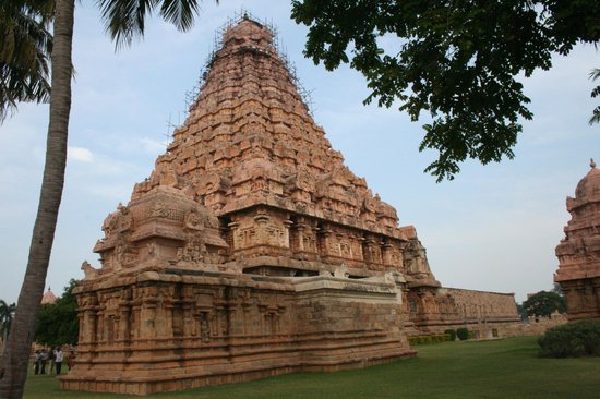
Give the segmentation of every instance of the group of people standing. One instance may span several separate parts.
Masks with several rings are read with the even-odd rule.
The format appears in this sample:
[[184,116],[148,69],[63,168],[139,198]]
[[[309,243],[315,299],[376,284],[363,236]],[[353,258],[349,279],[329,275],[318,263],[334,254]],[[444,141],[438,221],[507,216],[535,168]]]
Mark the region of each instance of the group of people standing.
[[[56,368],[56,374],[59,375],[61,374],[63,359],[64,357],[62,349],[60,347],[56,348],[52,348],[49,350],[43,349],[35,351],[34,362],[34,371],[35,375],[41,374],[41,375],[50,374],[54,374],[54,368]],[[72,360],[74,357],[72,351],[69,357],[69,369],[72,365]],[[49,367],[49,370],[46,368]]]

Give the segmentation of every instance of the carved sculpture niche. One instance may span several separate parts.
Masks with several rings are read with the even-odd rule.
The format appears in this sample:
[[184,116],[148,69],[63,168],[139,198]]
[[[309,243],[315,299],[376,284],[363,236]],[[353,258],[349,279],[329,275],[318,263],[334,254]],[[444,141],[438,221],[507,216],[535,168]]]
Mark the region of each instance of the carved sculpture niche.
[[277,215],[273,215],[264,209],[259,209],[254,212],[236,217],[229,225],[232,230],[234,251],[243,251],[248,255],[256,255],[261,254],[261,250],[257,248],[258,252],[248,251],[244,251],[260,247],[268,247],[275,251],[279,248],[284,251],[290,250],[290,225],[293,223],[285,217]]
[[315,223],[307,218],[299,217],[293,219],[290,228],[290,247],[293,253],[303,255],[316,254],[317,250],[316,245],[316,239],[317,241]]

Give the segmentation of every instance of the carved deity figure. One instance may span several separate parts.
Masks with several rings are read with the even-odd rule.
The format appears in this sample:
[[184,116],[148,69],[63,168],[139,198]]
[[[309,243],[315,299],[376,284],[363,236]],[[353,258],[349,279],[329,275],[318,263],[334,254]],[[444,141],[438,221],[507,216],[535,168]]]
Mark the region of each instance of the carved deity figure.
[[112,232],[116,230],[118,225],[118,216],[114,213],[110,213],[105,220],[101,230],[104,231],[106,237],[108,237],[111,233]]
[[178,261],[187,262],[202,262],[206,253],[206,247],[204,241],[200,235],[197,236],[190,238],[183,247],[179,247],[177,254]]
[[167,217],[168,213],[168,209],[166,207],[161,201],[157,201],[154,205],[151,211],[151,216],[154,217]]
[[200,325],[201,337],[203,342],[207,342],[209,341],[210,333],[209,326],[206,313],[201,313],[200,318]]
[[120,203],[118,208],[120,212],[119,221],[119,225],[120,230],[126,230],[131,228],[132,224],[132,219],[129,208],[121,205]]
[[201,216],[193,209],[192,209],[187,216],[185,220],[185,227],[193,230],[197,230],[199,231],[204,229],[204,221],[203,221]]

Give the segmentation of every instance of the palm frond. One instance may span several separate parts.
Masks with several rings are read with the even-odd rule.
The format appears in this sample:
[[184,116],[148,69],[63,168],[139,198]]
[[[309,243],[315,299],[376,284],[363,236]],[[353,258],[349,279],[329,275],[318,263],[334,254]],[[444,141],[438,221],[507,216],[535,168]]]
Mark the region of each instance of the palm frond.
[[199,13],[200,9],[198,2],[195,0],[163,0],[160,12],[161,16],[168,22],[173,24],[181,31],[188,31],[193,25],[194,19],[194,15]]
[[592,111],[592,115],[588,122],[591,125],[595,123],[600,123],[600,106],[598,107]]
[[45,102],[49,97],[50,92],[48,60],[52,45],[52,37],[48,29],[52,16],[54,2],[50,0],[31,0],[27,1],[0,1],[0,123],[10,112],[15,110],[18,102],[25,101]]
[[[188,31],[193,25],[195,17],[200,13],[200,1],[196,0],[96,0],[96,4],[100,9],[105,28],[111,39],[115,41],[117,49],[122,47],[131,45],[134,38],[142,38],[145,30],[145,18],[157,11],[164,20],[176,26],[179,31]],[[214,1],[218,4],[218,0]]]
[[[589,120],[588,123],[591,125],[595,123],[600,123],[600,106],[592,110],[592,115]],[[595,81],[600,78],[600,69],[596,68],[590,72],[589,77],[590,80]],[[591,93],[591,97],[594,98],[600,96],[600,85],[592,89]]]
[[125,45],[131,45],[134,37],[143,37],[145,26],[145,18],[146,14],[151,14],[153,10],[160,0],[97,0],[97,4],[100,9],[107,33],[109,33],[111,39],[115,41],[118,48]]

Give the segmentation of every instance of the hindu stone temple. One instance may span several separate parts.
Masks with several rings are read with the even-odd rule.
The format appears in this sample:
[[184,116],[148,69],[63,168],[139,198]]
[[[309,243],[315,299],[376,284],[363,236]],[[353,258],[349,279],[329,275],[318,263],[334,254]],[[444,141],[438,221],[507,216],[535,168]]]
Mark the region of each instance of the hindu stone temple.
[[557,247],[555,251],[559,261],[559,267],[554,276],[554,280],[560,283],[567,301],[567,316],[570,321],[580,319],[600,317],[600,171],[594,161],[590,159],[590,169],[586,176],[576,186],[575,197],[568,196],[566,200],[566,207],[572,218],[564,229],[565,237]]
[[245,16],[227,28],[221,48],[211,57],[201,91],[189,111],[189,117],[175,132],[165,154],[158,157],[152,176],[135,185],[130,202],[107,216],[102,228],[104,235],[93,248],[100,257],[99,267],[83,263],[84,278],[75,289],[81,324],[77,362],[71,373],[61,378],[62,388],[115,392],[143,395],[158,391],[191,388],[208,384],[233,382],[297,371],[332,371],[350,367],[359,367],[416,355],[407,342],[407,335],[434,334],[453,326],[468,326],[483,337],[501,336],[503,328],[518,320],[513,295],[443,288],[431,272],[425,250],[413,226],[399,227],[396,210],[370,191],[365,180],[356,176],[344,164],[344,157],[330,145],[322,128],[315,124],[284,61],[273,44],[273,30]]

